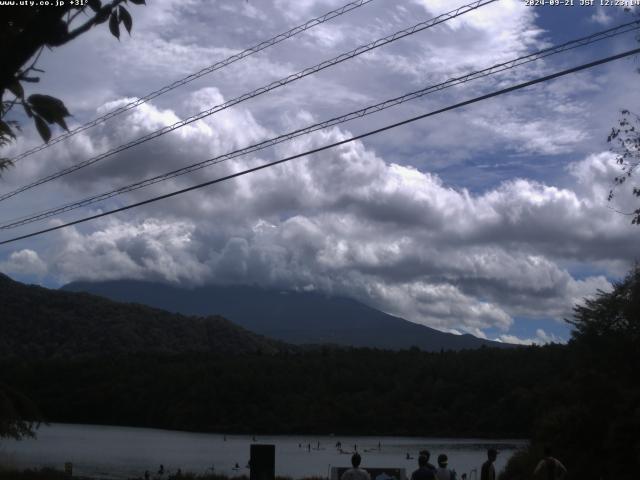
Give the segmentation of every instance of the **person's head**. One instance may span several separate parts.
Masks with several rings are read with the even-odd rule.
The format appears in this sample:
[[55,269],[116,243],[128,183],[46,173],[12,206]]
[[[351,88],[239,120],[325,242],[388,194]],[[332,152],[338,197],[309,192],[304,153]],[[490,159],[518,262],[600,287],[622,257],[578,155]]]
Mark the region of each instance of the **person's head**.
[[419,451],[419,455],[424,456],[424,458],[425,456],[427,463],[430,457],[430,452],[426,449]]
[[489,460],[494,461],[496,460],[497,456],[498,453],[496,449],[492,448],[490,448],[487,453],[488,457]]
[[443,468],[447,467],[448,463],[448,458],[446,454],[440,454],[437,459],[438,466]]
[[428,457],[425,457],[427,456],[421,454],[418,458],[418,463],[419,467],[426,467],[428,462]]
[[351,458],[351,460],[352,466],[358,468],[361,463],[361,457],[358,453],[354,453]]
[[545,446],[544,449],[544,456],[548,457],[552,455],[552,450],[550,446]]

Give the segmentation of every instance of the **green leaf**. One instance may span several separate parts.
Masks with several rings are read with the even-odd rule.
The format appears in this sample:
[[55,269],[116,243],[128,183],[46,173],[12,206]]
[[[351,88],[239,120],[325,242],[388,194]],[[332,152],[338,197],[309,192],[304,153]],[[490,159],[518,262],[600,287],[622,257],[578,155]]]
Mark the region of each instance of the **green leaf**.
[[0,172],[7,169],[13,165],[13,163],[10,159],[6,158],[0,158]]
[[42,138],[46,143],[50,140],[51,136],[51,132],[47,124],[41,117],[37,116],[34,117],[34,118],[37,130]]
[[98,24],[104,23],[109,17],[111,10],[109,7],[102,7],[97,13],[95,17],[95,23]]
[[37,114],[45,119],[49,123],[56,123],[65,117],[70,115],[70,114],[62,101],[54,97],[46,95],[34,94],[29,96],[27,100],[32,108]]
[[69,130],[64,118],[57,118],[56,120],[55,118],[55,123],[58,125],[62,128],[68,131]]
[[115,37],[119,39],[120,34],[119,29],[119,25],[117,16],[114,9],[110,16],[109,23],[109,28],[111,32]]
[[144,0],[128,0],[132,3],[136,5],[146,5],[146,1]]
[[87,0],[87,3],[91,9],[95,12],[99,12],[99,11],[102,7],[102,5],[101,0]]
[[132,26],[132,18],[128,11],[123,6],[119,6],[119,16],[120,20],[124,25],[130,36],[130,34]]
[[11,83],[6,87],[18,98],[23,98],[24,96],[24,92],[23,88],[20,83],[16,78],[12,83]]

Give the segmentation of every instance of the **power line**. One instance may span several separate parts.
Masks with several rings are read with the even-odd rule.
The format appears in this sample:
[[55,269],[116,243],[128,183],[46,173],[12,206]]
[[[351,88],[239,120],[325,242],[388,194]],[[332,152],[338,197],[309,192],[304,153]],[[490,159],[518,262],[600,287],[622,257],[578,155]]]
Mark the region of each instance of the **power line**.
[[270,167],[358,140],[407,124],[429,117],[524,88],[533,85],[541,83],[563,76],[590,68],[639,53],[640,47],[615,55],[604,58],[561,71],[503,89],[417,116],[340,141],[258,166],[185,188],[122,207],[73,221],[6,240],[0,241],[0,245],[7,244],[103,217],[169,198],[191,191],[249,174]]
[[382,46],[452,19],[498,0],[476,0],[476,1],[424,22],[419,23],[413,26],[367,44],[333,58],[276,81],[192,116],[127,143],[114,148],[106,152],[56,172],[10,192],[0,195],[0,201],[3,201],[25,191],[81,169],[113,155],[165,134],[250,99],[263,94],[340,63]]
[[133,191],[217,164],[241,156],[256,152],[291,139],[375,113],[450,87],[488,76],[557,54],[640,29],[640,21],[634,21],[551,47],[477,71],[391,99],[321,122],[212,158],[149,178],[103,193],[8,221],[0,225],[0,229],[15,228],[100,202],[124,193]]
[[76,134],[105,122],[114,117],[139,106],[161,95],[193,81],[203,76],[225,67],[235,62],[266,49],[296,35],[369,3],[374,0],[357,0],[310,20],[287,31],[246,49],[223,60],[217,62],[196,72],[162,87],[121,107],[115,109],[82,125],[64,133],[52,139],[48,142],[28,150],[11,159],[11,161],[15,162],[60,142]]

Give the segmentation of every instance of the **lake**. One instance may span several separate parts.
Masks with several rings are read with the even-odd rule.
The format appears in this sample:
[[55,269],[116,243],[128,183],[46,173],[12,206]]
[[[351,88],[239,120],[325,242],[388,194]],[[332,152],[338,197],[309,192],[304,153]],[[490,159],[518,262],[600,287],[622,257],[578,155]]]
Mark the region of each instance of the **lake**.
[[[61,470],[65,462],[72,462],[74,474],[109,479],[119,479],[143,476],[145,469],[155,475],[162,463],[166,473],[173,473],[178,469],[199,473],[215,471],[229,475],[248,475],[249,448],[252,443],[274,444],[276,449],[276,474],[296,478],[312,476],[327,476],[331,466],[346,466],[350,464],[350,454],[341,454],[334,446],[340,440],[343,450],[353,450],[355,445],[362,456],[362,467],[393,467],[406,468],[408,476],[416,468],[418,451],[425,448],[431,452],[431,461],[434,465],[438,454],[445,453],[449,456],[449,466],[459,473],[470,473],[469,480],[475,480],[472,470],[479,468],[486,458],[486,448],[495,447],[500,451],[496,465],[497,470],[502,469],[514,451],[527,443],[522,440],[497,440],[396,437],[290,435],[239,435],[205,434],[142,428],[63,424],[50,424],[39,429],[37,438],[19,441],[0,441],[0,462],[19,467],[53,467]],[[413,458],[408,461],[407,452]]]

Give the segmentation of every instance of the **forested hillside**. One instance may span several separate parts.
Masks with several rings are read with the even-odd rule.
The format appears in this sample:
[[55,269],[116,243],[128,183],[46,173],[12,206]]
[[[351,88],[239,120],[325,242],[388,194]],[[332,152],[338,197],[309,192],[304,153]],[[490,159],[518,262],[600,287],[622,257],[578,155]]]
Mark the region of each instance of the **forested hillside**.
[[275,353],[285,345],[245,330],[218,316],[202,317],[189,317],[139,305],[121,304],[93,295],[52,290],[22,284],[0,274],[0,357],[41,358],[104,356],[140,352],[151,352],[173,354],[188,352],[212,352],[230,354],[239,354],[256,352]]

